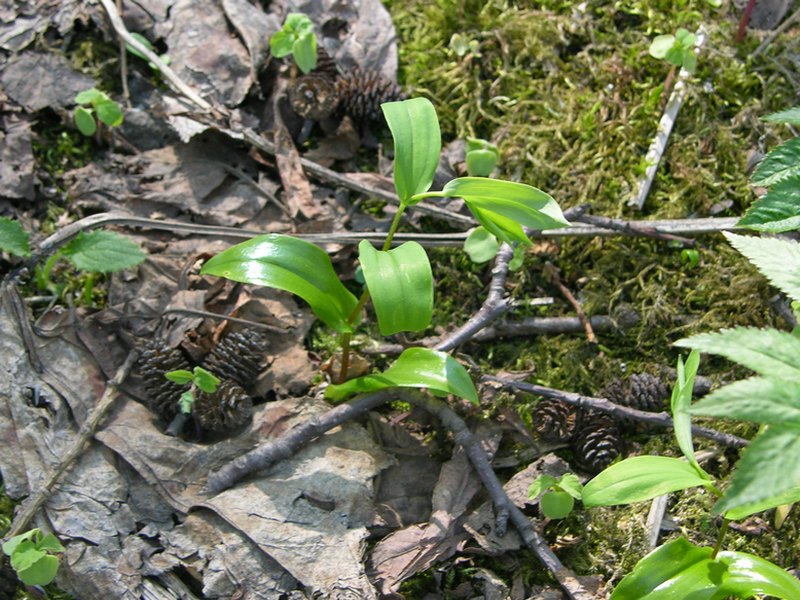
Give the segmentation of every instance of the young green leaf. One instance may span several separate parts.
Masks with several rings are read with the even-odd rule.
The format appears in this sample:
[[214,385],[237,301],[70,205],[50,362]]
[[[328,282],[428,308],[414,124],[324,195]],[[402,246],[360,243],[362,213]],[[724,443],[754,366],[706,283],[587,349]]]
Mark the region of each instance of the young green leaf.
[[776,184],[750,207],[743,218],[738,221],[737,226],[765,232],[778,233],[794,230],[800,228],[800,176],[793,176]]
[[282,58],[291,54],[295,40],[293,34],[284,30],[280,30],[271,36],[269,44],[270,44],[270,51],[273,56],[277,58]]
[[656,36],[652,41],[648,51],[651,56],[658,59],[665,59],[667,52],[675,45],[675,37],[670,34]]
[[88,272],[114,272],[133,267],[144,261],[145,257],[139,246],[125,236],[111,231],[97,230],[89,232],[83,232],[62,248],[62,252],[73,264],[76,268]]
[[777,495],[758,502],[744,504],[725,512],[724,518],[734,521],[741,520],[753,514],[759,513],[770,509],[800,501],[800,487],[796,487],[783,492]]
[[693,466],[684,461],[674,458],[659,456],[635,456],[612,465],[603,471],[585,485],[582,494],[582,501],[585,506],[606,506],[632,503],[647,500],[667,493],[692,487],[710,485],[709,480],[701,476]]
[[530,485],[528,491],[528,497],[534,499],[536,498],[546,491],[553,488],[558,483],[558,479],[552,476],[544,474],[536,478]]
[[65,551],[65,549],[58,539],[54,534],[50,533],[45,536],[39,541],[36,543],[36,547],[40,550],[57,553]]
[[800,243],[790,240],[741,236],[726,232],[725,236],[732,245],[755,265],[761,273],[769,279],[771,283],[796,301],[800,301],[800,267]]
[[742,552],[728,551],[723,551],[718,554],[716,562],[720,563],[725,566],[727,575],[715,597],[721,598],[726,597],[749,598],[759,596],[766,596],[790,600],[800,598],[800,580],[795,576],[787,572],[776,565],[758,556]]
[[44,555],[31,565],[25,569],[17,569],[17,574],[20,580],[27,585],[32,586],[37,586],[46,585],[52,582],[56,575],[58,568],[58,559],[54,556]]
[[689,73],[695,73],[697,66],[697,58],[693,51],[691,49],[684,51],[681,62],[680,66],[684,69]]
[[581,500],[582,496],[583,485],[575,474],[571,473],[566,473],[558,480],[558,488],[567,493],[577,500]]
[[800,428],[800,382],[760,377],[753,377],[726,385],[716,390],[693,405],[689,410],[690,414],[729,418],[771,425],[788,425]]
[[441,134],[437,115],[433,104],[425,98],[415,98],[403,101],[384,103],[381,108],[391,131],[394,142],[394,179],[396,191],[402,204],[407,205],[416,203],[411,197],[427,191],[431,187],[441,151]]
[[495,257],[499,248],[499,243],[496,237],[485,229],[482,225],[471,230],[464,243],[464,250],[473,262],[480,264],[489,261]]
[[353,327],[348,318],[357,305],[357,299],[338,279],[328,255],[314,244],[289,236],[274,234],[267,234],[231,247],[209,260],[201,270],[201,274],[215,275],[240,282],[267,286],[291,292],[305,300],[317,316],[330,327],[340,333],[352,331]]
[[6,217],[0,217],[0,250],[5,251],[17,256],[25,257],[30,256],[29,235],[24,229],[20,222]]
[[46,556],[46,552],[37,548],[31,540],[24,540],[19,542],[14,551],[10,557],[10,562],[13,568],[18,572],[28,569],[42,558]]
[[100,101],[107,100],[108,96],[104,93],[92,87],[91,89],[85,90],[77,94],[74,99],[76,104],[89,104],[93,105]]
[[[131,32],[131,36],[147,49],[154,52],[154,48],[150,41],[144,36],[142,34],[135,32]],[[127,42],[125,45],[127,51],[135,56],[144,60],[149,60],[141,52],[129,44]]]
[[467,171],[470,176],[479,177],[488,177],[493,171],[497,164],[499,156],[497,150],[481,149],[466,152],[466,161]]
[[751,178],[752,184],[767,187],[793,176],[800,175],[800,137],[795,137],[769,152],[764,159],[758,166]]
[[220,383],[220,379],[202,367],[196,366],[193,371],[193,380],[195,385],[204,392],[209,393],[214,393],[219,385]]
[[700,353],[696,350],[692,350],[684,366],[681,356],[678,360],[678,376],[672,393],[671,404],[675,436],[681,450],[687,460],[699,473],[704,473],[696,460],[693,447],[691,427],[691,418],[688,410],[691,404],[694,382],[699,365]]
[[768,122],[782,123],[794,125],[800,125],[800,107],[795,106],[789,109],[768,115],[761,119]]
[[292,46],[292,51],[295,61],[302,72],[307,74],[316,68],[317,60],[317,42],[316,37],[313,32],[303,34],[295,40]]
[[293,12],[286,15],[283,29],[294,33],[300,35],[300,34],[313,32],[314,26],[310,18],[304,13]]
[[739,363],[765,376],[792,381],[800,381],[800,339],[789,333],[776,330],[740,327],[707,334],[702,334],[678,340],[675,345],[720,355]]
[[427,388],[440,394],[452,394],[466,399],[473,403],[478,404],[477,391],[466,369],[451,356],[445,353],[422,348],[407,348],[385,372],[375,375],[370,375],[353,379],[341,384],[328,386],[325,396],[333,401],[341,400],[352,394],[368,392],[394,387]]
[[544,516],[550,519],[562,519],[569,515],[574,507],[574,503],[575,499],[567,492],[550,490],[544,493],[540,501],[540,507]]
[[96,104],[95,109],[98,119],[105,124],[111,127],[118,126],[124,121],[124,116],[118,104],[111,100],[105,100]]
[[191,371],[185,370],[175,370],[164,373],[165,378],[171,381],[180,385],[185,385],[192,382],[194,377]]
[[39,537],[41,533],[39,528],[34,528],[19,535],[14,536],[2,544],[2,551],[8,556],[12,556],[22,542],[31,542],[33,548],[33,539]]
[[96,131],[96,124],[92,111],[81,106],[78,106],[74,112],[74,121],[80,133],[86,136],[92,136]]
[[419,243],[410,241],[388,251],[378,251],[365,239],[359,245],[359,257],[367,286],[370,292],[382,335],[386,336],[403,331],[420,331],[430,324],[433,308],[433,281],[431,267],[425,250]]

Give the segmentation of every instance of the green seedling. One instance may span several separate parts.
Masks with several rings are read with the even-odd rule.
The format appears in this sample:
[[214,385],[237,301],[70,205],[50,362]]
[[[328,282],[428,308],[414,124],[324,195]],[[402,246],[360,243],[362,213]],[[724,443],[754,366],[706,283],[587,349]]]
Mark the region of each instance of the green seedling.
[[486,140],[468,137],[466,140],[466,163],[468,175],[475,177],[489,177],[494,170],[500,157],[497,147]]
[[459,33],[454,33],[451,37],[449,44],[450,50],[456,54],[460,58],[466,57],[469,59],[482,57],[479,48],[479,41],[474,39],[469,39],[465,36]]
[[201,367],[197,366],[192,371],[184,370],[176,370],[165,373],[165,377],[169,380],[180,385],[190,385],[190,389],[182,393],[179,399],[180,412],[184,414],[191,414],[195,399],[197,389],[210,394],[215,392],[220,384],[220,380],[214,375]]
[[[160,72],[159,68],[156,64],[152,62],[134,47],[127,43],[126,44],[126,48],[128,52],[141,59],[148,61],[148,66],[156,72]],[[149,50],[155,53],[157,52],[149,40],[139,33],[131,33],[131,36],[135,38],[138,42],[144,46]],[[165,65],[169,66],[170,62],[170,58],[166,53],[158,55],[158,56]]]
[[297,65],[303,73],[307,74],[316,67],[317,59],[317,42],[312,21],[305,15],[301,13],[289,13],[286,17],[283,27],[270,38],[270,51],[277,59],[292,55]]
[[548,475],[542,475],[532,482],[528,491],[528,496],[532,499],[539,498],[540,506],[543,515],[549,519],[563,519],[572,512],[575,500],[580,500],[583,487],[577,476],[571,473],[567,473],[558,478]]
[[663,60],[676,67],[682,68],[691,73],[695,72],[697,64],[697,59],[694,50],[694,46],[697,40],[696,35],[683,28],[679,28],[674,35],[670,34],[656,36],[649,47],[649,54],[655,58]]
[[119,105],[111,99],[102,91],[93,88],[79,93],[75,98],[75,103],[78,104],[74,112],[74,121],[79,131],[86,136],[91,136],[95,134],[98,128],[96,119],[109,127],[115,127],[121,125],[124,119],[123,113]]
[[342,357],[340,373],[335,383],[326,388],[326,397],[339,401],[352,394],[394,387],[425,388],[436,394],[454,394],[477,404],[477,391],[465,368],[447,353],[421,348],[409,348],[383,373],[344,381],[348,369],[351,338],[361,320],[364,307],[370,300],[382,335],[424,330],[430,325],[433,311],[433,279],[431,266],[424,248],[416,242],[406,242],[393,248],[393,239],[406,210],[423,199],[461,197],[482,226],[499,240],[521,246],[532,244],[522,228],[547,229],[569,225],[555,200],[543,191],[524,184],[477,177],[464,177],[449,181],[441,191],[430,191],[441,150],[441,135],[436,111],[428,99],[416,99],[382,104],[382,108],[394,140],[394,184],[400,204],[381,249],[363,239],[359,245],[359,255],[365,286],[359,298],[349,291],[337,277],[328,254],[313,244],[287,235],[267,234],[229,248],[211,259],[202,268],[201,273],[220,276],[239,282],[264,285],[294,293],[305,301],[318,318],[338,333]]
[[2,550],[10,559],[11,565],[20,580],[27,585],[46,585],[52,582],[57,573],[59,562],[58,557],[53,555],[65,550],[57,538],[52,534],[43,535],[40,529],[34,528],[22,534],[13,537],[2,544]]
[[680,264],[686,268],[690,270],[695,268],[699,265],[700,259],[700,255],[698,251],[694,249],[682,249],[680,256]]

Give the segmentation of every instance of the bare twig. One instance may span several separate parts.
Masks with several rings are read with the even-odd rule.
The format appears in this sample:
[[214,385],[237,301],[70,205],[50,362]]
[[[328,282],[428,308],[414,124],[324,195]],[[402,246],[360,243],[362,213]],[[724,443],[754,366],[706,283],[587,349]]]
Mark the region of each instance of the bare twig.
[[108,382],[104,393],[87,419],[81,427],[73,444],[38,492],[24,503],[22,509],[15,518],[9,531],[6,535],[6,539],[19,534],[28,527],[31,520],[49,497],[54,486],[69,468],[82,451],[85,445],[95,433],[100,424],[106,416],[118,396],[118,389],[125,379],[138,358],[138,351],[132,350],[117,371],[113,379]]
[[[655,413],[629,408],[615,403],[603,398],[586,396],[543,386],[493,376],[485,375],[481,381],[498,383],[504,387],[521,391],[547,398],[552,398],[582,408],[596,410],[610,414],[619,419],[632,419],[661,427],[672,428],[674,424],[672,418],[665,412]],[[692,430],[694,435],[712,440],[723,445],[738,448],[748,445],[749,441],[743,438],[704,427],[693,425]]]
[[[125,41],[123,37],[119,36],[120,68],[120,75],[124,101],[129,108],[130,106],[130,95],[127,78],[128,77],[127,68],[127,51]],[[121,18],[122,10],[122,0],[116,0],[116,6],[117,12]]]
[[735,43],[738,44],[744,39],[746,32],[753,10],[755,6],[756,0],[748,0],[746,7],[740,20],[736,36],[735,37]]
[[800,9],[784,20],[779,27],[769,33],[750,56],[754,58],[763,52],[772,42],[775,38],[783,33],[800,18]]
[[545,265],[544,270],[544,276],[553,283],[572,306],[576,313],[578,318],[582,324],[589,343],[595,346],[599,344],[590,321],[585,314],[581,305],[569,289],[563,283],[560,277],[558,268],[548,261]]
[[577,218],[578,221],[631,235],[643,236],[666,241],[672,241],[681,243],[684,247],[694,247],[696,244],[695,240],[669,233],[664,232],[646,222],[628,221],[601,216],[589,215],[583,215]]

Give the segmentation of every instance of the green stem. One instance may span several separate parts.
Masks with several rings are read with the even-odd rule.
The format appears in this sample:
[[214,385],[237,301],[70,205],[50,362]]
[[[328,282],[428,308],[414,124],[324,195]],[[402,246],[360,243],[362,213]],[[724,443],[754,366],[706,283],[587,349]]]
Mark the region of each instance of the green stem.
[[56,252],[49,257],[37,275],[37,284],[40,290],[46,290],[53,291],[54,285],[51,279],[51,273],[57,261],[61,256],[60,252]]
[[724,519],[718,536],[718,539],[711,557],[711,560],[715,560],[717,555],[720,551],[730,523],[730,519]]
[[84,284],[83,296],[86,306],[91,306],[92,302],[92,293],[94,286],[94,273],[89,272],[86,280]]

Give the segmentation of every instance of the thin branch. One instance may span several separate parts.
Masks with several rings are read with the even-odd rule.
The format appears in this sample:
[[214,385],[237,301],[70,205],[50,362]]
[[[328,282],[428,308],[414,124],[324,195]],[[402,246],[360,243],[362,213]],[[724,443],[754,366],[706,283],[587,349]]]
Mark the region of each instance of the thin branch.
[[[130,109],[130,94],[128,86],[127,54],[127,50],[124,38],[119,36],[120,68],[120,73],[123,97],[126,104]],[[121,18],[122,10],[122,0],[116,0],[116,6],[117,12]]]
[[72,465],[75,460],[82,452],[86,443],[90,440],[118,397],[118,388],[126,378],[138,357],[138,351],[132,350],[117,371],[113,379],[108,381],[104,393],[87,419],[82,425],[74,442],[38,492],[24,503],[22,509],[15,518],[10,529],[6,535],[7,539],[19,534],[25,530],[34,516],[50,496],[53,487]]
[[584,329],[585,334],[590,344],[597,346],[599,343],[590,321],[587,317],[581,305],[572,293],[561,280],[558,268],[548,261],[545,265],[544,270],[545,277],[553,283],[572,306],[576,313]]
[[[604,398],[585,396],[539,385],[486,375],[482,377],[482,381],[498,383],[507,388],[519,390],[543,397],[554,399],[582,408],[596,410],[610,414],[619,419],[632,419],[665,428],[672,428],[674,424],[672,419],[666,412],[654,413],[625,407]],[[709,439],[726,446],[740,448],[749,444],[748,440],[734,435],[721,432],[705,427],[692,425],[692,434]]]
[[783,33],[800,18],[800,9],[799,9],[786,19],[784,21],[781,25],[774,30],[770,32],[753,52],[750,57],[754,58],[763,52],[772,42],[775,38]]
[[678,242],[687,247],[694,247],[696,244],[695,240],[669,233],[661,231],[656,227],[650,226],[648,222],[644,222],[628,221],[601,216],[591,215],[583,215],[575,219],[581,222],[611,230],[618,231],[627,235],[632,235],[643,236],[665,241]]

